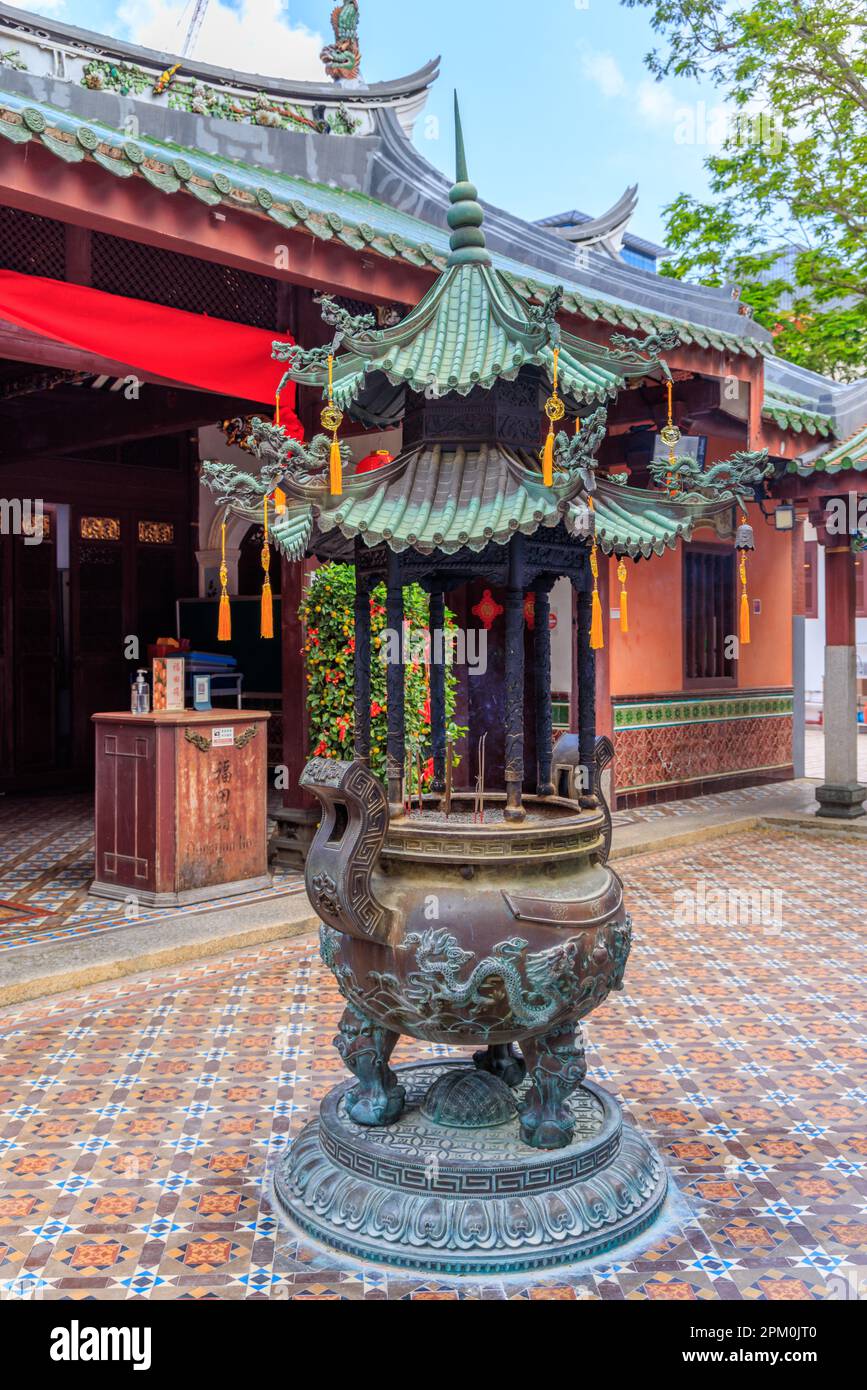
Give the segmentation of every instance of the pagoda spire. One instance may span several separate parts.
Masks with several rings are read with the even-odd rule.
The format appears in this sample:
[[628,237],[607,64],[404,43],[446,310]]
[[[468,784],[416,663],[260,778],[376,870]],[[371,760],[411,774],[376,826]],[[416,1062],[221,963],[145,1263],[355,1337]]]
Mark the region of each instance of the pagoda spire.
[[450,245],[451,253],[448,259],[448,266],[479,265],[491,265],[491,260],[482,226],[484,219],[484,212],[478,201],[478,190],[468,177],[466,156],[457,91],[453,102],[455,107],[456,179],[449,196],[452,205],[447,215],[448,224],[451,229]]

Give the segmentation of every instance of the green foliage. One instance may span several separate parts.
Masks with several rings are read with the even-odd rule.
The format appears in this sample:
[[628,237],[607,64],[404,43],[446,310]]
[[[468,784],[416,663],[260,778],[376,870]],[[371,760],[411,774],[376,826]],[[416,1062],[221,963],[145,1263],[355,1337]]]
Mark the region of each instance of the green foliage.
[[[313,573],[299,612],[304,623],[310,729],[310,752],[315,755],[344,759],[352,757],[353,735],[355,574],[351,565],[326,564]],[[386,621],[384,585],[377,588],[371,594],[371,770],[384,781],[386,774],[386,667],[380,656]],[[430,695],[427,669],[421,663],[410,663],[405,668],[405,713],[407,749],[418,747],[424,755],[423,782],[428,785],[434,775],[430,758]],[[417,584],[404,588],[404,609],[410,635],[428,631],[428,596]],[[450,667],[446,673],[447,736],[455,740],[467,731],[454,724],[456,679]],[[446,609],[446,627],[455,627],[454,615]]]
[[[650,9],[652,27],[667,45],[648,54],[645,62],[656,77],[687,76],[708,78],[724,90],[732,115],[720,152],[706,159],[712,197],[707,203],[682,194],[668,208],[667,242],[676,255],[661,268],[664,274],[717,286],[734,280],[758,321],[775,333],[775,348],[783,357],[846,381],[867,370],[867,11],[855,0],[664,0],[623,0],[624,5]],[[770,271],[769,284],[757,277]]]

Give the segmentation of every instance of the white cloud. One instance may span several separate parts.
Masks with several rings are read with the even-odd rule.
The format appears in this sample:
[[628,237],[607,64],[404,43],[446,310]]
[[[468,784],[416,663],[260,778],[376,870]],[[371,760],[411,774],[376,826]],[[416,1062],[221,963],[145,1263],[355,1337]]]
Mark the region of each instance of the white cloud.
[[597,86],[605,97],[611,98],[621,95],[626,89],[626,79],[615,57],[611,53],[582,48],[579,55],[582,76]]
[[655,125],[669,126],[676,121],[684,103],[675,99],[669,87],[664,84],[645,79],[639,83],[636,95],[636,103],[639,114],[646,120]]
[[[240,8],[231,8],[217,0],[210,0],[192,56],[197,60],[232,69],[240,73],[259,73],[265,76],[317,81],[326,80],[319,54],[325,41],[322,35],[290,21],[287,0],[241,0]],[[117,12],[132,42],[173,54],[179,53],[193,12],[193,0],[123,0]]]

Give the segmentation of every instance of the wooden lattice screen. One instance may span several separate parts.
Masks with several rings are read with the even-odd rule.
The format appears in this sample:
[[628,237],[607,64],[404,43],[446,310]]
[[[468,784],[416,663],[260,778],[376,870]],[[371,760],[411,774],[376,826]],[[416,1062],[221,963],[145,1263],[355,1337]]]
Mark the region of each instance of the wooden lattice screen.
[[0,269],[59,279],[65,278],[65,228],[62,222],[3,206],[0,210]]
[[[92,233],[90,285],[99,290],[270,330],[278,328],[277,282],[267,277],[102,233]],[[10,208],[0,209],[0,269],[66,280],[66,223]]]
[[179,309],[268,329],[277,328],[276,281],[255,274],[101,233],[93,233],[91,256],[91,282],[94,288]]

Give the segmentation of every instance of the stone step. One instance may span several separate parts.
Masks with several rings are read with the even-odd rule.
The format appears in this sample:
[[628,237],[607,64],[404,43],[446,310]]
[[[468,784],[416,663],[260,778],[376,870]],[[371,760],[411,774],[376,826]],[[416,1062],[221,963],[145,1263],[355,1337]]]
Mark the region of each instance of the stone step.
[[232,905],[228,902],[185,911],[148,922],[132,923],[120,929],[40,944],[34,943],[1,953],[0,962],[0,1006],[10,1005],[188,961],[193,961],[317,930],[318,921],[303,890]]

